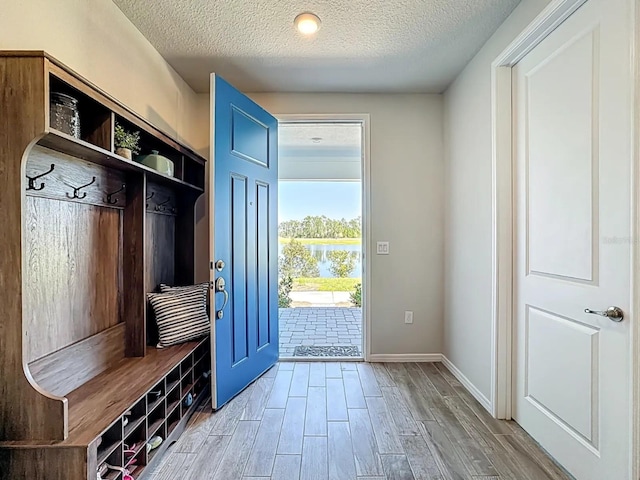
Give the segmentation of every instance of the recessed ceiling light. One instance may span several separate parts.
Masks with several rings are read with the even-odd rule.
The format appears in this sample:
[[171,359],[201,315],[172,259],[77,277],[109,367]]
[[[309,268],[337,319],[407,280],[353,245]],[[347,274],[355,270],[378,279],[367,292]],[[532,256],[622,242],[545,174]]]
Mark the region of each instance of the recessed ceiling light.
[[320,143],[322,141],[322,137],[312,137],[311,139],[313,143]]
[[295,18],[294,23],[299,32],[305,35],[311,35],[315,33],[319,30],[321,23],[320,18],[316,15],[310,12],[306,12],[300,14]]

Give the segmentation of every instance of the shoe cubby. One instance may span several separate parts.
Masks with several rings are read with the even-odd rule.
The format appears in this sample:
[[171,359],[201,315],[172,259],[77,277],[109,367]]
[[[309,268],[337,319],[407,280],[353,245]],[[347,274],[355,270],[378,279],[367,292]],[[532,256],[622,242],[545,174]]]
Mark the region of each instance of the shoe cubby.
[[[113,456],[118,453],[118,447],[122,445],[123,433],[122,422],[119,420],[113,424],[99,437],[97,449],[97,461],[99,465],[105,462],[109,463],[113,465],[122,466],[122,451],[120,450],[120,460],[114,460]],[[115,461],[115,463],[108,462],[107,460]]]
[[129,434],[137,428],[145,421],[146,417],[146,403],[145,399],[141,399],[127,412],[123,415],[124,433],[125,440],[128,438]]
[[165,383],[163,379],[162,381],[155,385],[147,395],[147,412],[151,413],[153,411],[164,402],[165,394]]
[[189,357],[184,359],[181,364],[181,377],[184,378],[188,375],[190,375],[192,370],[193,364],[193,358],[194,357],[190,356]]
[[127,458],[125,450],[125,467],[129,472],[133,472],[135,470],[140,470],[146,466],[146,442],[141,442],[140,446],[136,446],[135,453],[128,457]]
[[115,470],[109,470],[107,474],[103,477],[104,479],[105,480],[120,480],[123,478],[122,473],[121,471]]
[[[105,463],[110,466],[117,467],[123,467],[123,448],[121,442],[103,461],[98,463],[98,465]],[[108,478],[119,478],[120,470],[109,470]]]
[[187,394],[191,392],[193,385],[193,378],[192,371],[188,371],[190,372],[182,378],[181,385],[181,398],[184,399],[184,398]]
[[166,388],[167,396],[177,386],[180,384],[181,377],[180,372],[180,366],[174,368],[166,378]]
[[195,351],[194,353],[194,357],[196,361],[196,363],[198,362],[204,358],[210,358],[210,344],[208,340],[208,339],[200,345],[198,347]]
[[168,414],[166,430],[167,430],[167,436],[171,435],[180,422],[181,418],[181,410],[179,407],[179,401],[177,407],[172,412]]
[[142,422],[125,438],[124,443],[125,450],[132,450],[135,452],[133,454],[129,455],[125,453],[124,457],[126,461],[138,454],[139,451],[144,449],[146,442],[146,423]]
[[181,399],[181,389],[178,383],[172,390],[167,393],[166,400],[166,413],[169,417],[176,409],[180,411],[179,407]]
[[147,425],[147,441],[151,439],[153,436],[158,435],[165,439],[165,433],[163,428],[165,419],[166,419],[164,402],[161,402],[155,409],[148,414]]

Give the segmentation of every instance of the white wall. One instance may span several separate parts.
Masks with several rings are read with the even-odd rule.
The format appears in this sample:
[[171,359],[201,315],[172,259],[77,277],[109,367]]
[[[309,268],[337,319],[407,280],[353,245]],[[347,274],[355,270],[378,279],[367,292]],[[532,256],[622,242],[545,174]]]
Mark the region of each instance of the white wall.
[[524,0],[520,4],[457,78],[444,95],[444,115],[446,179],[445,276],[445,328],[443,353],[471,382],[482,394],[491,400],[491,343],[492,221],[491,70],[491,63],[549,2],[549,0]]
[[0,50],[44,50],[83,76],[167,133],[186,143],[203,155],[208,156],[208,132],[198,124],[195,113],[199,106],[198,97],[124,15],[111,0],[30,0],[26,1],[0,0]]
[[[372,354],[399,354],[440,353],[442,348],[443,294],[443,170],[442,97],[437,95],[293,94],[249,94],[253,99],[273,114],[307,114],[370,113],[371,149],[371,238],[368,247],[371,253],[377,240],[390,240],[390,256],[371,256],[371,308]],[[404,310],[414,310],[414,324],[404,325]]]

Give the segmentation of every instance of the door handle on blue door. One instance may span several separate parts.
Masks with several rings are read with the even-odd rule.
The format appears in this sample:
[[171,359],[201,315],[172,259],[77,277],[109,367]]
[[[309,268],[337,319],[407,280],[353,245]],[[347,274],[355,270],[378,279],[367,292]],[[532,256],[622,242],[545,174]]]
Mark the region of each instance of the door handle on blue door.
[[216,319],[222,319],[224,315],[224,309],[227,304],[229,299],[229,295],[226,289],[226,283],[223,277],[218,277],[215,282],[215,293],[222,292],[224,295],[224,301],[221,309],[216,311]]

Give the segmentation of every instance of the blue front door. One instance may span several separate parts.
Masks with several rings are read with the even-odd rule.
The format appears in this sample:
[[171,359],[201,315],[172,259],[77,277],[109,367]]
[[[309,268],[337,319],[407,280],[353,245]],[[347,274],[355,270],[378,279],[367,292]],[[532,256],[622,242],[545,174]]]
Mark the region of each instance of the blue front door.
[[213,145],[214,257],[213,261],[215,301],[211,314],[214,325],[214,350],[215,368],[213,405],[217,410],[273,365],[278,359],[277,234],[277,120],[267,112],[216,75],[212,75]]

